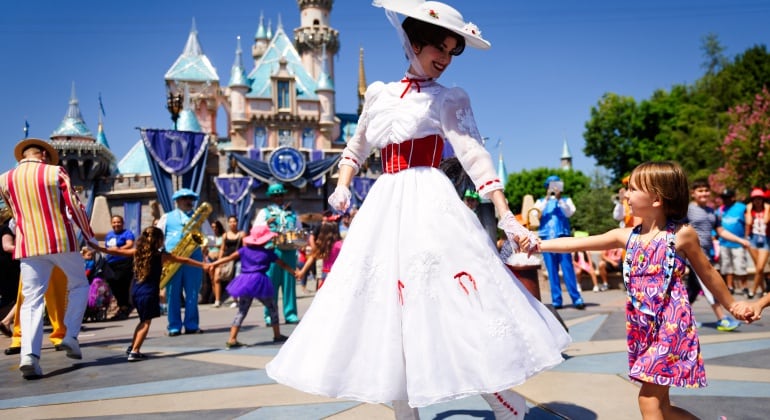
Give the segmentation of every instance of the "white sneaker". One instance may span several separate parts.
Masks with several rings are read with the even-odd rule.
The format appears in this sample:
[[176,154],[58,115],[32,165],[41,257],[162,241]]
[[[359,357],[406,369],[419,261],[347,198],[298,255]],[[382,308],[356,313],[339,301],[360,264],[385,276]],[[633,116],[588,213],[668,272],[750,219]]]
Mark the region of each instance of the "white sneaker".
[[600,289],[598,285],[597,285],[593,287],[592,291],[595,292],[600,292]]
[[236,308],[238,307],[238,303],[235,301],[234,301],[230,304],[230,308]]
[[31,354],[22,356],[20,364],[19,369],[22,373],[22,377],[25,379],[40,379],[43,375],[42,370],[39,364],[38,357]]
[[66,352],[66,357],[74,359],[82,359],[82,355],[78,341],[74,338],[67,336],[63,338],[63,339],[60,345],[64,348]]
[[215,308],[219,308],[221,306],[221,302],[219,301],[215,301],[212,306]]
[[504,390],[491,394],[482,394],[482,396],[487,402],[493,410],[494,416],[496,420],[523,420],[529,409],[526,404],[526,400],[519,394],[511,390]]

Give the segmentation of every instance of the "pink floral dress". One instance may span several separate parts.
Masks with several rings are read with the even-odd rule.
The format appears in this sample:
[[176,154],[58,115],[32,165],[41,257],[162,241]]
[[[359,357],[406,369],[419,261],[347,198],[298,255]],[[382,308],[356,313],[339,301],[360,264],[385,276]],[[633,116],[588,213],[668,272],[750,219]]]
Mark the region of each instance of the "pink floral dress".
[[630,378],[637,381],[675,387],[705,387],[707,383],[698,337],[683,277],[685,270],[685,260],[675,253],[674,234],[675,224],[669,223],[664,237],[654,239],[644,245],[639,236],[640,226],[634,229],[629,239],[624,264],[624,279],[628,292],[626,308],[627,318],[626,322]]

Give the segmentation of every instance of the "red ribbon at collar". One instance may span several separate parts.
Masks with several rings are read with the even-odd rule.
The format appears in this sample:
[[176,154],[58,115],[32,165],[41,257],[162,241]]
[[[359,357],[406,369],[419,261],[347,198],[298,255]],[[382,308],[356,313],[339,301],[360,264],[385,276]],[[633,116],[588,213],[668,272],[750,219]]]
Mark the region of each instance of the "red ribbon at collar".
[[407,84],[405,88],[400,97],[401,98],[403,98],[413,85],[416,86],[418,93],[419,91],[420,93],[421,89],[420,83],[429,81],[432,79],[417,79],[405,77],[405,78],[400,81],[403,83],[407,83]]

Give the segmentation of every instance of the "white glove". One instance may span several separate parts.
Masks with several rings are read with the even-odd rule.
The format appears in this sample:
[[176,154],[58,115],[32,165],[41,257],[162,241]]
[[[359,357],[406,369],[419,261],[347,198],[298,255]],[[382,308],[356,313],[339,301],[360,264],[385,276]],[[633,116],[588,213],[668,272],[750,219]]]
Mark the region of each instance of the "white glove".
[[518,251],[519,249],[517,238],[529,237],[529,248],[528,252],[534,252],[537,248],[537,236],[518,222],[512,212],[509,211],[503,215],[498,223],[498,228],[504,231],[514,251]]
[[340,212],[345,212],[349,208],[352,196],[350,190],[344,186],[338,185],[333,193],[328,197],[328,202],[332,208]]

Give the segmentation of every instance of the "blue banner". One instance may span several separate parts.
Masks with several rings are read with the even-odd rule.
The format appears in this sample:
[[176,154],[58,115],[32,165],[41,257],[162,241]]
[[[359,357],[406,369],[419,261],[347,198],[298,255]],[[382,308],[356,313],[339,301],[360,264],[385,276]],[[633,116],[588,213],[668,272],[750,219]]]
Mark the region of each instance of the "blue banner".
[[135,238],[139,238],[141,233],[141,202],[137,201],[132,201],[130,202],[124,202],[124,228],[132,232]]
[[352,189],[351,190],[353,198],[354,204],[360,205],[363,202],[372,186],[376,180],[371,178],[359,177],[354,177],[351,185]]
[[182,175],[193,169],[198,162],[206,153],[208,149],[208,144],[205,133],[169,130],[145,129],[141,131],[144,144],[148,152],[163,170],[172,175]]

